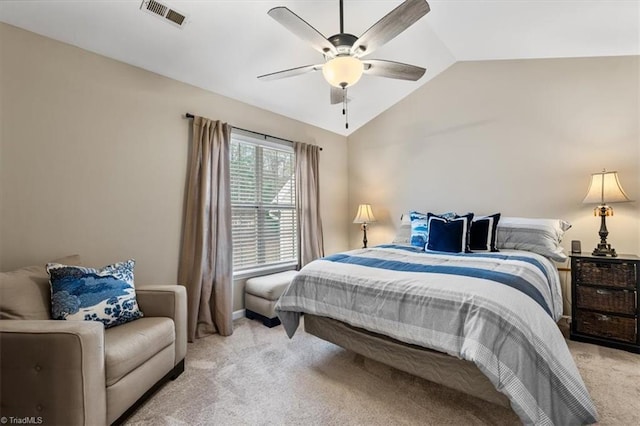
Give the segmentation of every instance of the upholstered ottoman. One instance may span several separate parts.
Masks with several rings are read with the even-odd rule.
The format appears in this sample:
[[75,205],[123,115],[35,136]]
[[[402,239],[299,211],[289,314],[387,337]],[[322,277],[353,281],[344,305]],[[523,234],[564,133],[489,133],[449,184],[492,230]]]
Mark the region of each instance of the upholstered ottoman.
[[246,281],[245,288],[245,314],[248,319],[261,319],[264,325],[271,328],[281,323],[275,312],[274,308],[279,298],[297,273],[297,271],[286,271],[284,272],[251,278]]

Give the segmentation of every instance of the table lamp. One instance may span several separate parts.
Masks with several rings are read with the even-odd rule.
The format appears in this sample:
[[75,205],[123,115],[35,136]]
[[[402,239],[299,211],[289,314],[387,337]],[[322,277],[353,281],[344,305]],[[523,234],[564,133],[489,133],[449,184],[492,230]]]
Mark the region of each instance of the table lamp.
[[360,204],[358,208],[356,216],[352,222],[361,224],[361,228],[364,232],[363,243],[363,248],[367,248],[367,224],[377,221],[373,215],[371,207],[369,204]]
[[584,204],[599,204],[594,210],[594,216],[601,216],[601,224],[599,232],[600,242],[591,254],[597,256],[608,256],[617,257],[617,252],[607,242],[608,231],[606,225],[606,216],[613,216],[613,209],[606,203],[626,202],[631,201],[622,188],[616,171],[608,172],[604,169],[602,172],[592,174],[589,189],[583,201]]

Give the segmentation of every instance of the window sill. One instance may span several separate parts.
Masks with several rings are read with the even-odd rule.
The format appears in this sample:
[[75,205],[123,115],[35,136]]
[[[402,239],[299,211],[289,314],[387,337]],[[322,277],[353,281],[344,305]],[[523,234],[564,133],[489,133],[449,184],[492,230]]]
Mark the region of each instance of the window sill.
[[253,277],[267,275],[285,271],[290,270],[295,270],[297,266],[297,262],[293,262],[291,263],[287,263],[256,268],[235,272],[233,274],[233,281],[239,280],[248,279]]

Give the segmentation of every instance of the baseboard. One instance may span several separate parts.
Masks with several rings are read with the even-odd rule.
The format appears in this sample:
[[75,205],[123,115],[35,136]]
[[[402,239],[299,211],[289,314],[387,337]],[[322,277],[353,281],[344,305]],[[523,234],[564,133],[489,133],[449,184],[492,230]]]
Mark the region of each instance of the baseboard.
[[233,312],[232,319],[235,320],[246,317],[245,316],[245,309],[240,309],[242,310],[235,311]]

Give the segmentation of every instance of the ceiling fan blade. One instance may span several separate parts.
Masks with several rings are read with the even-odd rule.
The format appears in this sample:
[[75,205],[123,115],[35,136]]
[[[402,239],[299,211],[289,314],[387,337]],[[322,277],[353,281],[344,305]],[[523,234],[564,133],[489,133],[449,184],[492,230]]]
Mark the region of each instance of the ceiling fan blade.
[[361,35],[351,48],[351,54],[360,57],[369,54],[401,33],[430,11],[428,3],[424,0],[407,0],[377,22]]
[[330,96],[331,104],[339,104],[344,102],[344,89],[331,86]]
[[405,80],[416,81],[422,77],[426,71],[426,69],[421,67],[397,62],[372,59],[372,60],[363,60],[364,68],[364,74],[384,77]]
[[322,65],[309,65],[285,70],[267,74],[259,76],[257,78],[264,81],[268,81],[291,77],[303,74],[308,72],[320,70],[322,69]]
[[337,56],[337,51],[334,45],[329,42],[321,33],[289,9],[285,7],[275,7],[268,11],[268,15],[277,21],[286,28],[303,40],[307,42],[315,49],[324,54],[330,53]]

